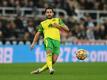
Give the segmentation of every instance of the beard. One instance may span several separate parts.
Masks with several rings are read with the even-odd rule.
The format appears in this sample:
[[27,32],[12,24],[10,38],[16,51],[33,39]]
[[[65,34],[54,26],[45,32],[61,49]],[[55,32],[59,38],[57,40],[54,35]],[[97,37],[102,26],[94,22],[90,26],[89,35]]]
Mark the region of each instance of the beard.
[[54,16],[49,16],[51,15],[47,16],[48,19],[52,19],[53,17]]

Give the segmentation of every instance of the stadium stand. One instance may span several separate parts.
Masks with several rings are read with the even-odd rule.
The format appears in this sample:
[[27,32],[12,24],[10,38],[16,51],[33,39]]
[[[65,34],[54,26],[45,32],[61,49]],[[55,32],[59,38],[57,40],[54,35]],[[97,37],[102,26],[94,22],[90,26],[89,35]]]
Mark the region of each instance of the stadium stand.
[[[1,0],[0,5],[0,44],[12,44],[23,43],[30,44],[29,40],[30,41],[32,41],[33,38],[36,31],[36,29],[39,23],[44,19],[43,15],[43,11],[45,7],[52,6],[55,10],[55,15],[58,17],[62,18],[65,23],[69,26],[70,30],[69,34],[63,33],[61,38],[62,42],[63,43],[67,42],[76,43],[82,42],[83,43],[87,43],[87,41],[90,43],[94,42],[95,44],[95,41],[99,43],[100,44],[107,44],[107,42],[105,41],[107,38],[107,1],[105,0]],[[40,43],[43,41],[42,37],[39,39],[41,40]],[[91,7],[88,6],[91,5]]]

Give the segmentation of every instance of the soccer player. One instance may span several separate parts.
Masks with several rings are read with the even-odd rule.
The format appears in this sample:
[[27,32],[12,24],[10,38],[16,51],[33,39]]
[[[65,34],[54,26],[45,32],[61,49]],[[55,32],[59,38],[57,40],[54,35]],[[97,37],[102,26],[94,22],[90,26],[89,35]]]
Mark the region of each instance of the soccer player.
[[49,69],[49,73],[52,74],[54,73],[54,70],[52,65],[56,62],[57,59],[60,52],[60,30],[65,30],[63,31],[69,32],[69,29],[68,28],[63,22],[60,18],[54,18],[53,15],[54,17],[54,12],[53,8],[48,7],[48,8],[45,9],[45,12],[46,20],[42,21],[39,26],[39,28],[36,34],[35,35],[35,36],[31,45],[31,48],[34,48],[34,46],[38,39],[41,33],[43,33],[44,37],[44,41],[46,52],[46,64],[42,67],[35,70],[30,73],[32,74],[36,74],[40,73],[45,70],[48,69]]

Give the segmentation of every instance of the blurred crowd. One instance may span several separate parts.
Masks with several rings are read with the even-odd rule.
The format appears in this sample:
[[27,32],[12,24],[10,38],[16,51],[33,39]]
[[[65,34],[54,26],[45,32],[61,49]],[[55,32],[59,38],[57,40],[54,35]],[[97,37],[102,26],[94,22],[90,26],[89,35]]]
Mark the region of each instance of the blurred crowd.
[[[65,20],[63,17],[65,15],[61,14],[60,15],[59,17],[62,18],[62,19],[68,27],[69,27],[70,31],[69,33],[63,33],[63,31],[60,32],[62,33],[61,40],[62,42],[69,41],[67,42],[72,42],[78,40],[106,40],[107,38],[107,20],[106,20],[102,23],[98,24],[92,20],[96,18],[92,16],[94,15],[87,14],[83,15],[85,16],[78,19],[80,20],[77,19],[77,15],[76,10],[107,10],[107,0],[1,0],[0,3],[0,7],[26,7],[35,8],[33,7],[40,8],[45,8],[49,6],[53,6],[51,7],[56,8],[64,9],[67,13],[69,17],[69,18]],[[9,20],[5,18],[4,19],[2,15],[0,18],[0,41],[2,41],[4,42],[8,40],[13,41],[32,41],[37,30],[37,27],[39,24],[43,19],[29,18],[24,18],[20,16],[15,17],[14,20]],[[76,17],[76,20],[75,18]]]
[[0,6],[3,7],[32,7],[43,8],[49,6],[51,6],[55,8],[62,8],[68,10],[75,9],[75,8],[79,9],[94,10],[103,10],[107,9],[107,1],[105,0],[0,0]]
[[35,8],[33,7],[41,8],[45,8],[49,6],[52,6],[54,8],[60,8],[66,10],[69,16],[70,15],[75,14],[74,11],[75,9],[79,10],[77,9],[81,10],[79,9],[86,10],[107,10],[107,0],[0,0],[0,7],[22,7],[20,8],[24,7],[28,7]]

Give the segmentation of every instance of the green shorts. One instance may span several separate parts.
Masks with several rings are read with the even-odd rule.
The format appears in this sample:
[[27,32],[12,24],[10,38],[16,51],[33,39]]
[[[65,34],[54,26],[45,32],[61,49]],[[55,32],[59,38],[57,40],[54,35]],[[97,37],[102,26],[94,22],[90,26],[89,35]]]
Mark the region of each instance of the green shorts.
[[44,41],[46,51],[49,50],[52,52],[52,56],[54,54],[59,55],[60,51],[60,41],[49,38],[46,38]]

